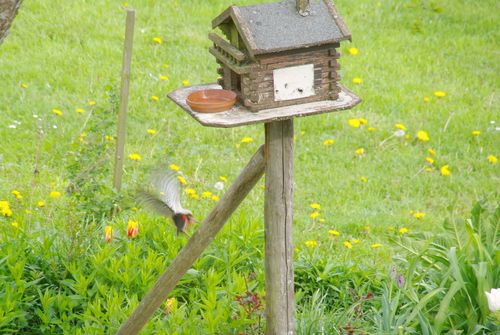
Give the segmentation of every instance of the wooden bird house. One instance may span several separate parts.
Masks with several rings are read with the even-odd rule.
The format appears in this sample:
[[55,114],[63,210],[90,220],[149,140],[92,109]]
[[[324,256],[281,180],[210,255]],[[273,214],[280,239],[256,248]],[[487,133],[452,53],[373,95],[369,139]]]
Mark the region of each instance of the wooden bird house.
[[210,50],[220,65],[218,72],[221,76],[219,83],[223,88],[237,92],[240,103],[252,111],[295,105],[311,102],[337,99],[340,91],[339,84],[339,51],[340,41],[352,39],[350,33],[331,0],[285,0],[281,2],[247,6],[231,6],[212,21],[212,28],[222,33],[210,32],[209,39],[214,43]]

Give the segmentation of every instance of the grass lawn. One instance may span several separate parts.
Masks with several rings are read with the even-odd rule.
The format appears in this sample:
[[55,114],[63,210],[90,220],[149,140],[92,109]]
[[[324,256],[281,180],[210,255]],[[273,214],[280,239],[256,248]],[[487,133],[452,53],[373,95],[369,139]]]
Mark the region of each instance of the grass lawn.
[[[152,168],[163,163],[176,164],[187,181],[182,204],[202,220],[222,193],[213,184],[224,179],[226,190],[265,138],[262,124],[229,129],[203,128],[167,98],[167,93],[183,85],[215,82],[217,64],[208,51],[211,20],[232,3],[241,5],[265,2],[257,0],[114,1],[55,1],[25,0],[10,32],[0,48],[0,180],[0,281],[0,333],[47,334],[107,334],[115,331],[187,241],[185,237],[176,237],[174,225],[138,206],[133,194]],[[342,82],[364,100],[353,110],[296,119],[294,212],[296,275],[297,325],[299,334],[432,334],[462,330],[467,334],[494,332],[495,316],[488,315],[483,291],[500,286],[499,246],[500,152],[500,31],[498,27],[499,1],[423,0],[351,1],[339,0],[334,1],[351,31],[354,42],[342,43]],[[253,296],[264,302],[263,241],[263,178],[211,245],[174,290],[163,311],[159,310],[145,328],[144,334],[261,334],[264,327],[263,306],[245,304],[240,297]],[[124,30],[124,4],[137,9],[123,189],[120,195],[112,191],[112,174]],[[127,239],[127,223],[138,221],[139,236]],[[112,226],[115,239],[105,244],[104,227]],[[114,217],[109,214],[114,205],[120,210]]]

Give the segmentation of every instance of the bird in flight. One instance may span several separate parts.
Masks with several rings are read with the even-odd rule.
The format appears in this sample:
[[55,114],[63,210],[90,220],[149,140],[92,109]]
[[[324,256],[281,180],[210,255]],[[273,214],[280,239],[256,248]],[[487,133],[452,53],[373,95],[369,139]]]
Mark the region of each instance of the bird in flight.
[[187,232],[188,228],[193,224],[197,222],[194,218],[192,212],[183,208],[180,202],[181,192],[181,186],[176,173],[166,168],[154,171],[151,176],[150,186],[139,190],[137,196],[139,202],[146,207],[165,217],[172,219],[177,229],[177,234],[183,233],[189,236]]

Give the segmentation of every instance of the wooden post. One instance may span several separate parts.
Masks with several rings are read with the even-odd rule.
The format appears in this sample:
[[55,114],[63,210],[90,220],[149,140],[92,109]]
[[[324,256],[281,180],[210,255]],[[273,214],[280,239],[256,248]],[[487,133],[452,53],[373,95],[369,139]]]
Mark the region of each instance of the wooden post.
[[310,0],[296,0],[296,8],[298,12],[301,16],[308,16],[310,12]]
[[293,119],[288,120],[274,122],[265,124],[266,170],[265,215],[265,244],[266,328],[266,335],[295,335],[294,308],[294,283],[292,230],[293,208]]
[[122,68],[121,85],[121,94],[120,101],[118,125],[115,156],[114,177],[113,185],[116,191],[120,192],[122,183],[123,165],[126,131],[126,123],[128,108],[129,85],[132,54],[133,38],[135,18],[135,11],[132,9],[127,9],[126,26]]
[[150,290],[135,309],[132,314],[122,325],[116,335],[134,335],[138,333],[157,309],[161,306],[177,283],[206,248],[234,211],[262,176],[265,168],[264,149],[262,146],[253,157],[228,190],[222,197],[211,212],[170,265],[161,277]]

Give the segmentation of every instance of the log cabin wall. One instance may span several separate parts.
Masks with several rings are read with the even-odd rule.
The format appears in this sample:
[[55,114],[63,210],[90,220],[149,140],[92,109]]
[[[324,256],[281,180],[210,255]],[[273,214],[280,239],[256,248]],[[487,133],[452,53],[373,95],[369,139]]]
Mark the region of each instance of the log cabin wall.
[[[332,44],[332,45],[261,56],[256,59],[256,66],[252,72],[241,74],[241,95],[243,104],[253,111],[292,105],[323,100],[337,100],[340,89],[337,84],[340,78],[338,72],[340,66],[338,62],[340,54],[336,49],[340,44]],[[273,70],[301,65],[314,64],[314,85],[315,95],[297,99],[282,101],[275,101],[274,83]]]

